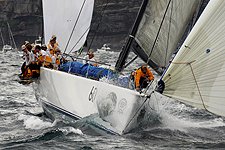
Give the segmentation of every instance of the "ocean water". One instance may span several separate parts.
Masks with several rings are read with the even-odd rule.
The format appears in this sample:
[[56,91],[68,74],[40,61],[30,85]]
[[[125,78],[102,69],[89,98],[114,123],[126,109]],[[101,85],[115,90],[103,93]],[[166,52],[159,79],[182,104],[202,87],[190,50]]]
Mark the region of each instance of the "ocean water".
[[[203,110],[197,109],[169,98],[164,97],[156,93],[152,94],[153,100],[148,102],[147,106],[149,111],[145,113],[144,118],[140,125],[125,135],[119,136],[95,136],[83,133],[78,129],[74,128],[70,122],[65,122],[61,120],[57,120],[53,121],[44,115],[37,116],[30,113],[30,111],[37,112],[41,109],[36,100],[32,86],[32,84],[28,85],[22,85],[18,83],[19,79],[17,75],[20,73],[20,68],[23,62],[21,55],[21,53],[13,52],[8,52],[4,53],[0,51],[0,149],[14,149],[24,150],[55,149],[53,150],[68,149],[84,150],[95,149],[123,149],[135,150],[150,149],[225,149],[225,122],[221,118],[217,118]],[[118,52],[110,53],[100,53],[96,52],[95,55],[98,61],[105,62],[113,66],[119,54]],[[130,72],[134,70],[142,64],[142,61],[138,59],[124,71],[128,76]],[[132,58],[132,54],[129,58]]]

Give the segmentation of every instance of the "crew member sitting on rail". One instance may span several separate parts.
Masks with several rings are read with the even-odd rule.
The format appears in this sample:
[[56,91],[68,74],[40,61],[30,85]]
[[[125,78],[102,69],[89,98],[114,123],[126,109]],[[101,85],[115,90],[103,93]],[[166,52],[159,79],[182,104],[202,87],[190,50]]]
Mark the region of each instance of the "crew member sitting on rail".
[[25,41],[24,44],[26,47],[29,43],[29,41]]
[[[51,65],[52,59],[51,60],[52,55],[50,53],[51,50],[53,53],[52,49],[49,49],[48,50],[49,46],[47,47],[44,43],[41,48],[42,49],[40,53],[41,55],[41,60],[43,63],[42,67],[43,66],[50,68],[54,68],[53,67],[52,63]],[[50,47],[51,48],[51,45]]]
[[55,51],[56,55],[55,53],[53,57],[52,55],[52,59],[53,67],[56,71],[57,70],[60,64],[61,54],[60,56],[61,50],[58,48],[56,48]]
[[36,45],[35,49],[34,54],[36,61],[39,61],[40,59],[40,55],[41,47],[38,45]]
[[[97,61],[94,57],[93,51],[91,48],[88,53],[88,55],[87,55],[82,59],[84,59],[83,62],[84,64],[89,63],[97,67]],[[90,63],[89,61],[90,59]]]
[[135,77],[134,75],[135,81],[136,91],[139,91],[141,87],[142,88],[146,88],[148,84],[149,79],[151,81],[154,77],[153,78],[153,74],[147,67],[147,63],[143,63],[141,67],[140,68],[136,70]]
[[44,61],[47,54],[46,49],[47,51],[47,47],[46,44],[42,44],[41,49],[39,53],[40,53],[39,59],[43,62]]
[[49,57],[51,57],[55,54],[55,50],[58,46],[58,42],[56,42],[56,37],[57,36],[53,35],[49,42],[47,46],[47,52],[52,55]]
[[29,61],[29,55],[27,51],[27,49],[25,45],[21,45],[23,46],[21,47],[24,54],[23,58],[25,61],[21,67],[21,72],[23,72],[19,75],[23,77],[26,70],[25,66],[28,65]]

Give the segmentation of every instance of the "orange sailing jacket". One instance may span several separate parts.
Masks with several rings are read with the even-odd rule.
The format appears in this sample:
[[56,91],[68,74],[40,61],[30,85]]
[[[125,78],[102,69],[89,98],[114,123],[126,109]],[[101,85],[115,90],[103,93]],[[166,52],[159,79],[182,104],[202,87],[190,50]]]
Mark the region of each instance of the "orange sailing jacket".
[[52,47],[50,41],[49,42],[48,47],[51,55],[53,56],[55,53],[55,49],[57,48],[58,44],[58,43],[57,41],[54,45],[54,47]]
[[141,77],[147,77],[148,76],[151,81],[154,77],[153,78],[153,73],[147,68],[146,74],[145,72],[144,74],[141,69],[142,68],[140,68],[136,70],[136,73],[134,77],[135,77],[135,83],[136,87],[139,86],[140,86],[139,83]]

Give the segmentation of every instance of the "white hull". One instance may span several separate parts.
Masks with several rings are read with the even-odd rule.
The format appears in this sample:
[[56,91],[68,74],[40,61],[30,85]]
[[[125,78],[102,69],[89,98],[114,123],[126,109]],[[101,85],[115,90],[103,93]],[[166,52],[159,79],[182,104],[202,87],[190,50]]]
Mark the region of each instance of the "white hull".
[[97,49],[97,52],[102,53],[110,53],[111,54],[115,52],[113,51],[112,51],[104,49]]
[[3,52],[12,51],[13,51],[13,48],[9,45],[4,45],[2,49]]
[[120,135],[128,131],[133,127],[135,127],[136,119],[141,109],[140,108],[145,99],[140,96],[136,91],[123,88],[106,83],[93,80],[59,71],[45,68],[41,68],[40,82],[36,91],[39,96],[37,96],[39,102],[40,102],[44,109],[53,110],[59,113],[67,116],[75,120],[79,120],[92,115],[98,114],[103,120],[94,122],[94,125],[99,127],[97,128],[101,130],[111,134],[118,134]]

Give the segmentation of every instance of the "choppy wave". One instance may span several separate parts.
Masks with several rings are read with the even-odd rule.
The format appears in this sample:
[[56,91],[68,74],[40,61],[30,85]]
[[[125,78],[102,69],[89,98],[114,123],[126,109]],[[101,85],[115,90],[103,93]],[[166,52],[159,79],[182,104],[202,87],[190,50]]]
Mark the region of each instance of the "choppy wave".
[[[38,115],[39,112],[34,109],[40,105],[36,101],[32,85],[27,85],[25,86],[18,83],[18,78],[17,76],[20,72],[20,66],[22,65],[23,61],[19,53],[11,52],[4,53],[0,52],[0,110],[0,118],[1,122],[0,127],[0,149],[136,149],[198,149],[221,149],[225,147],[225,121],[212,115],[203,110],[195,108],[157,94],[152,94],[152,100],[148,101],[144,115],[140,117],[144,118],[143,119],[138,126],[128,133],[122,136],[95,136],[81,132],[76,126],[76,124],[85,126],[85,121],[75,122],[67,122],[63,120],[59,120],[53,121],[43,115]],[[114,66],[116,58],[118,57],[119,53],[115,52],[113,53],[96,53],[96,57],[98,61],[105,62]],[[132,65],[125,69],[125,74],[129,75],[131,71],[139,67],[142,63],[142,61],[138,59]],[[131,54],[128,59],[133,58],[134,54]],[[97,115],[88,117],[89,120]]]

